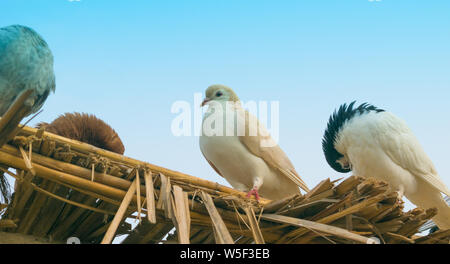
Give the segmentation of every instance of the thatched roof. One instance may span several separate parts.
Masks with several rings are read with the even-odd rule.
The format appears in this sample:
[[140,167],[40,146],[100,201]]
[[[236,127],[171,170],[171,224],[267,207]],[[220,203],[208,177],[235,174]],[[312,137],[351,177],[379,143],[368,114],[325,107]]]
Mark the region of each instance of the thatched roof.
[[[344,180],[334,181],[325,179],[305,195],[297,195],[278,201],[261,200],[259,203],[252,199],[245,198],[245,193],[196,177],[154,165],[34,128],[25,127],[19,131],[13,129],[7,135],[10,140],[0,148],[0,170],[16,179],[12,202],[0,206],[0,231],[28,235],[48,241],[65,241],[70,237],[77,237],[84,243],[110,243],[118,234],[129,234],[122,243],[373,243],[376,236],[382,243],[449,243],[450,230],[439,231],[429,236],[420,237],[416,235],[419,227],[436,214],[436,209],[403,211],[403,203],[395,193],[390,192],[387,183],[352,176]],[[129,217],[140,219],[140,224],[134,229],[124,220]],[[3,125],[0,119],[0,134]]]

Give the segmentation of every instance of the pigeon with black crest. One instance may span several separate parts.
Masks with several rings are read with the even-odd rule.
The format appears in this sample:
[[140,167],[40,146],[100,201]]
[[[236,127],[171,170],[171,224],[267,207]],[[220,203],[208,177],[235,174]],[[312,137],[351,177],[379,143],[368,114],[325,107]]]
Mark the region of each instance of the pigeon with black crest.
[[355,176],[373,177],[387,182],[401,196],[405,195],[409,200],[417,206],[426,209],[435,207],[439,210],[433,220],[441,229],[450,229],[450,208],[443,199],[441,193],[450,195],[450,191],[440,178],[434,165],[411,130],[403,120],[388,112],[366,103],[355,108],[355,101],[348,105],[344,104],[331,115],[322,142],[323,149],[327,162],[334,170],[344,173],[352,171]]

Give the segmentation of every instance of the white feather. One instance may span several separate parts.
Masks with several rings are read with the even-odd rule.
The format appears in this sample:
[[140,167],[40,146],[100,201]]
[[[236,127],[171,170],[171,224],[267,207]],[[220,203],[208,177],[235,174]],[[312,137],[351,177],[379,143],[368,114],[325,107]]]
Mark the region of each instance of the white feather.
[[414,135],[405,122],[388,112],[369,112],[354,117],[345,124],[339,133],[335,143],[336,150],[342,154],[351,165],[353,174],[364,177],[374,177],[386,181],[395,189],[403,192],[408,199],[418,206],[427,209],[433,207],[438,207],[438,214],[434,219],[440,228],[450,228],[450,209],[442,198],[441,192],[450,195],[449,190],[441,180],[433,164]]
[[[226,109],[226,101],[221,101],[222,107],[216,109],[221,112],[214,113],[223,116],[223,136],[208,136],[204,135],[200,136],[200,147],[203,154],[208,161],[218,172],[221,175],[236,189],[243,191],[250,191],[255,184],[261,184],[259,194],[263,197],[270,199],[279,199],[294,194],[300,193],[298,186],[287,177],[280,177],[278,172],[272,168],[261,158],[251,153],[238,137],[238,128],[246,125],[241,122],[245,122],[244,111],[237,111],[233,108]],[[205,115],[203,121],[212,114],[209,110]],[[225,126],[226,122],[235,124],[235,126]],[[227,133],[227,129],[232,130]],[[227,134],[233,136],[226,136]]]

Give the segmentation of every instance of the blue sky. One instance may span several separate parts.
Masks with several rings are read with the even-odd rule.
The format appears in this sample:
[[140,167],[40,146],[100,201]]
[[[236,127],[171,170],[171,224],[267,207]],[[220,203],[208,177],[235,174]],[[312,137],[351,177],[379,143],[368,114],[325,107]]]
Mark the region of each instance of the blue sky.
[[373,2],[367,0],[325,1],[236,1],[232,0],[202,1],[126,1],[82,0],[78,2],[63,0],[1,0],[0,25],[21,24],[32,27],[46,39],[54,54],[57,90],[46,102],[43,113],[32,122],[51,121],[62,113],[76,111],[96,114],[116,129],[123,141],[128,156],[224,184],[229,185],[211,169],[200,153],[197,137],[174,137],[170,129],[172,120],[177,116],[170,111],[173,103],[178,100],[193,102],[194,93],[203,92],[210,84],[221,83],[232,87],[242,100],[280,101],[280,144],[310,188],[327,177],[336,178],[346,176],[333,171],[326,163],[321,148],[321,139],[329,116],[340,104],[351,101],[368,102],[394,113],[408,123],[435,164],[446,185],[450,187],[450,165],[448,155],[450,144],[449,98],[450,92],[450,1],[385,0]]

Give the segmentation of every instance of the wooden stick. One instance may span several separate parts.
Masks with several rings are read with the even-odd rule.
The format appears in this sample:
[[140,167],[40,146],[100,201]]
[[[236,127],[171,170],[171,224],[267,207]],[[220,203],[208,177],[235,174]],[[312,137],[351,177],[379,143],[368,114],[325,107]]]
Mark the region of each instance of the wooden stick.
[[140,180],[139,169],[136,169],[136,184],[137,202],[137,207],[138,213],[137,213],[139,221],[140,222],[142,221],[141,216],[141,211],[142,213],[141,206],[141,200],[140,185]]
[[[39,176],[46,179],[60,181],[69,184],[104,195],[104,196],[117,199],[123,199],[126,192],[122,190],[115,188],[102,184],[88,180],[62,172],[56,171],[52,169],[33,163],[33,167]],[[0,163],[7,165],[11,167],[20,169],[27,170],[27,168],[23,160],[17,157],[7,153],[0,151]]]
[[185,207],[184,210],[186,214],[186,224],[188,228],[189,236],[190,236],[191,218],[191,216],[189,206],[189,200],[187,192],[183,192],[183,198]]
[[91,181],[94,182],[95,174],[95,165],[93,162],[91,165]]
[[387,232],[383,235],[386,235],[392,238],[396,239],[412,244],[413,244],[416,242],[412,239],[410,239],[406,237],[399,234],[396,234],[391,232]]
[[19,95],[8,109],[6,113],[4,114],[0,120],[0,147],[10,140],[19,130],[18,125],[23,118],[31,111],[31,107],[24,104],[27,99],[31,96],[33,90],[29,89],[24,91]]
[[[13,204],[15,205],[11,215],[10,217],[13,218],[20,218],[23,213],[25,209],[24,207],[32,195],[33,194],[33,190],[31,187],[22,185],[20,189],[20,196],[15,196],[14,199]],[[30,181],[30,183],[34,176],[28,171],[27,170],[25,174],[23,177],[25,181]],[[1,170],[5,173],[9,173],[9,171],[4,169],[0,167],[0,171]],[[22,170],[20,175],[24,174],[24,171]]]
[[[59,171],[80,177],[91,181],[92,177],[91,173],[92,173],[91,169],[84,168],[79,166],[67,163],[52,159],[36,153],[34,153],[33,158],[32,164],[38,164],[44,167],[54,170]],[[132,182],[115,176],[109,175],[105,173],[100,173],[94,172],[95,176],[95,182],[101,183],[125,191],[124,193],[128,190]],[[13,155],[17,157],[23,157],[18,149],[8,145],[4,145],[0,150],[0,152],[4,152]],[[142,186],[141,192],[145,192]]]
[[[345,216],[346,223],[346,227],[348,231],[352,231],[353,229],[353,225],[352,216],[353,215],[349,214]],[[351,203],[350,201],[346,201],[345,204],[345,208],[347,208],[351,207]],[[346,197],[351,197],[352,195],[352,193],[351,193]]]
[[114,215],[116,213],[103,210],[89,206],[73,201],[64,198],[54,194],[44,189],[39,187],[35,184],[24,180],[15,174],[13,173],[8,173],[9,175],[13,177],[18,181],[23,184],[26,184],[33,188],[34,190],[44,194],[61,201],[79,207],[96,212],[110,215]]
[[186,211],[186,207],[185,194],[181,187],[174,185],[173,188],[173,200],[174,202],[172,208],[173,208],[173,212],[174,224],[177,228],[178,240],[180,244],[188,244],[190,243],[189,239],[190,227],[189,213]]
[[19,149],[20,151],[26,166],[28,170],[34,177],[36,174],[35,170],[33,168],[32,164],[25,151],[22,147],[19,147]]
[[[28,210],[26,210],[24,216],[20,218],[20,223],[18,227],[17,232],[22,233],[28,233],[31,229],[33,227],[33,223],[36,218],[37,218],[41,211],[41,209],[48,198],[49,197],[42,193],[37,193],[34,197],[33,202]],[[53,189],[55,185],[55,184],[47,180],[43,180],[40,185],[44,188]]]
[[14,115],[18,109],[22,106],[26,99],[31,95],[32,91],[33,90],[29,89],[21,93],[19,96],[13,103],[9,108],[5,114],[0,118],[0,132],[7,125],[14,116]]
[[334,186],[333,185],[328,177],[327,179],[326,179],[322,181],[316,186],[314,188],[304,195],[304,201],[305,201],[312,197],[330,189]]
[[104,210],[103,210],[96,208],[80,203],[66,199],[62,197],[58,196],[39,187],[32,183],[27,183],[29,184],[37,191],[47,195],[51,197],[59,200],[66,203],[85,209],[95,212],[105,214],[112,215],[116,215],[114,214],[116,213]]
[[431,243],[436,242],[445,237],[447,237],[447,239],[450,235],[450,229],[446,229],[448,230],[440,230],[434,233],[430,234],[426,236],[415,239],[415,243],[422,244],[427,244]]
[[29,146],[29,151],[28,156],[29,154],[29,159],[31,162],[32,158],[32,150],[33,146],[32,141],[30,141]]
[[386,196],[384,193],[367,199],[361,202],[343,210],[337,213],[323,218],[318,221],[322,223],[326,224],[334,221],[346,215],[355,213],[364,208],[371,205],[372,204],[379,202],[386,198]]
[[272,221],[280,223],[286,223],[295,226],[303,227],[325,233],[357,242],[365,244],[377,244],[374,240],[366,237],[355,234],[344,229],[336,227],[318,223],[306,220],[289,217],[281,215],[269,214],[263,214],[261,217],[266,220]]
[[330,214],[334,213],[339,209],[349,203],[353,196],[351,192],[349,195],[348,195],[340,201],[336,203],[324,210],[323,210],[314,216],[309,220],[314,221],[315,221],[330,215]]
[[[355,213],[364,208],[373,204],[381,201],[387,197],[386,194],[383,193],[378,195],[367,199],[341,211],[318,220],[318,223],[325,224],[326,224],[330,223],[347,215]],[[303,235],[309,232],[309,230],[301,229],[300,229],[292,231],[289,235],[290,236],[298,236]]]
[[228,244],[234,244],[234,241],[231,236],[225,224],[219,214],[210,195],[203,191],[201,191],[201,193],[202,199],[209,214],[211,218],[214,228],[214,229],[219,237],[219,243]]
[[288,204],[292,201],[301,197],[303,197],[299,194],[294,194],[279,200],[272,201],[266,205],[265,204],[264,210],[267,212],[275,212],[279,210],[287,204]]
[[169,178],[164,175],[160,173],[161,183],[160,193],[160,197],[158,201],[159,208],[163,208],[165,213],[165,216],[168,220],[172,218],[172,212],[170,196],[171,188],[170,178]]
[[102,241],[101,240],[101,244],[110,244],[112,241],[115,235],[116,231],[124,216],[130,203],[131,203],[134,193],[135,195],[136,189],[136,178],[131,185],[124,198],[108,229]]
[[349,177],[343,181],[338,185],[335,187],[334,188],[336,192],[338,195],[342,195],[347,193],[354,188],[360,183],[361,183],[362,180],[363,179],[353,175]]
[[152,175],[152,174],[150,170],[145,170],[144,175],[145,184],[146,188],[147,213],[147,217],[150,222],[154,224],[156,223],[155,203],[154,190]]
[[248,218],[253,236],[256,244],[265,244],[265,241],[262,233],[255,215],[253,208],[245,206],[244,208],[243,208]]

